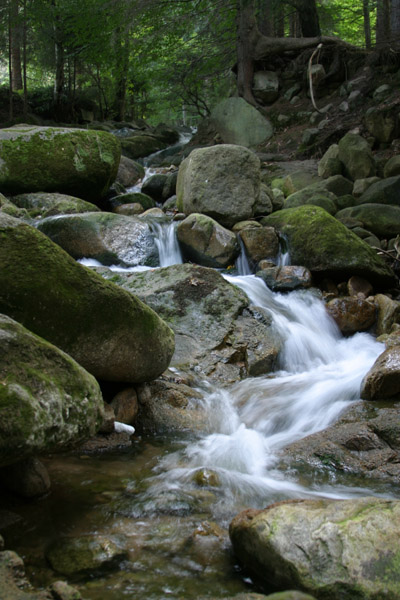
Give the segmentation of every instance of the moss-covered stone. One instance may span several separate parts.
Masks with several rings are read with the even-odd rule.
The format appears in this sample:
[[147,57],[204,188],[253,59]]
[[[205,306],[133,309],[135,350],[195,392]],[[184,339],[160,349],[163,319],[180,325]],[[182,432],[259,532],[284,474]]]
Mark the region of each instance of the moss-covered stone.
[[390,238],[396,236],[400,233],[400,206],[396,206],[371,203],[367,203],[351,207],[346,208],[335,214],[336,218],[344,222],[349,222],[349,219],[357,222],[363,227],[371,232],[380,238]]
[[174,335],[167,325],[151,310],[139,300],[110,282],[106,282],[95,273],[77,263],[55,244],[34,228],[8,216],[0,213],[0,310],[23,324],[32,331],[66,351],[90,372],[100,379],[135,382],[151,380],[163,372],[169,364],[174,348]]
[[15,205],[21,209],[25,209],[30,218],[34,218],[41,217],[45,218],[51,216],[66,214],[73,214],[87,212],[95,212],[100,210],[96,205],[74,197],[63,194],[55,193],[37,192],[35,193],[30,193],[13,196],[12,201]]
[[103,401],[101,392],[96,380],[69,356],[48,342],[30,332],[19,323],[4,315],[0,316],[0,466],[18,461],[30,455],[53,452],[73,443],[79,443],[95,434],[101,424],[103,416]]
[[136,159],[141,157],[145,157],[166,147],[167,144],[159,139],[150,135],[141,135],[137,135],[121,139],[122,153],[130,159]]
[[283,234],[287,241],[292,263],[307,267],[312,273],[337,278],[347,278],[352,275],[360,275],[373,282],[384,285],[393,283],[394,277],[392,271],[374,250],[323,209],[315,206],[304,206],[299,208],[295,208],[278,211],[262,219],[263,224],[273,226]]
[[116,176],[120,157],[120,144],[116,137],[104,132],[62,128],[26,126],[22,125],[0,130],[0,191],[6,194],[15,194],[39,191],[53,191],[67,194],[95,202],[105,195]]

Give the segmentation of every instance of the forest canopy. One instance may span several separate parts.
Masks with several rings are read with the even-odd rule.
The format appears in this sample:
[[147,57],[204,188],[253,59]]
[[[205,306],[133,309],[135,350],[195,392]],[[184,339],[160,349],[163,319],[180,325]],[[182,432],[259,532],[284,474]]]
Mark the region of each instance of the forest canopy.
[[142,119],[190,124],[207,115],[219,100],[233,93],[237,87],[237,74],[242,66],[250,79],[246,59],[254,60],[250,46],[249,14],[253,20],[252,31],[264,39],[296,39],[325,36],[335,36],[355,46],[369,50],[387,48],[395,52],[400,42],[400,0],[237,0],[0,0],[0,17],[2,57],[0,67],[0,90],[5,98],[9,94],[9,115],[12,120],[17,94],[26,114],[30,105],[44,117],[68,121],[78,120],[85,111],[94,113],[97,119]]

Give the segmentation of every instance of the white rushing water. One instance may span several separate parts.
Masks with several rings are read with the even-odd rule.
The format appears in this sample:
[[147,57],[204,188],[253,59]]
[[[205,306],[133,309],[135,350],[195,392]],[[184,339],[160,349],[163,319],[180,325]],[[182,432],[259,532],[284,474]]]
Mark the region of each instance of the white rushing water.
[[371,494],[368,490],[329,488],[311,490],[286,477],[277,470],[278,452],[289,443],[321,430],[333,423],[351,402],[359,399],[361,380],[384,348],[369,334],[359,333],[350,338],[343,338],[332,319],[328,316],[323,302],[309,291],[278,294],[271,292],[260,278],[249,275],[236,277],[225,276],[229,282],[241,288],[255,306],[262,307],[270,313],[276,330],[283,342],[283,349],[280,355],[280,371],[260,377],[246,379],[227,389],[212,389],[203,396],[209,424],[209,432],[180,451],[165,458],[160,464],[160,473],[154,480],[151,493],[158,494],[167,489],[182,489],[189,485],[197,471],[207,469],[216,474],[220,483],[221,496],[216,511],[234,510],[242,502],[257,505],[282,497],[304,497],[318,495],[335,498],[351,497],[358,494]]
[[182,263],[182,257],[179,245],[176,236],[176,224],[173,222],[167,224],[154,222],[151,227],[154,234],[154,239],[159,255],[159,262],[160,268]]

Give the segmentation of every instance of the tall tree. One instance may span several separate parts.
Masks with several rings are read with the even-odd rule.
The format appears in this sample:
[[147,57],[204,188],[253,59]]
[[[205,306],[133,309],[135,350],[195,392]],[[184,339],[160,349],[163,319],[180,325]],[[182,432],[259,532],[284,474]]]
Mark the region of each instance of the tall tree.
[[11,74],[11,87],[12,91],[22,90],[23,86],[21,60],[21,48],[23,36],[23,25],[19,13],[19,0],[10,0],[9,10],[10,14],[9,18],[10,20],[10,32],[9,36],[10,44]]

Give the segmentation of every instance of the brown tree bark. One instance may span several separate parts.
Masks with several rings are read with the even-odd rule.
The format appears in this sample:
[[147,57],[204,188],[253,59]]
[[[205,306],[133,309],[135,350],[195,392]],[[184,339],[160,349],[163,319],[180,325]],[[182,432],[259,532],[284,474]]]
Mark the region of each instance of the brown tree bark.
[[389,46],[390,42],[390,0],[378,0],[377,3],[376,35],[376,48],[383,48]]
[[252,88],[254,72],[254,47],[259,36],[261,35],[256,23],[254,5],[254,0],[237,0],[237,86],[239,96],[244,98],[250,104],[257,107],[257,103],[253,95]]
[[318,14],[316,5],[315,0],[296,0],[293,3],[297,10],[300,22],[301,29],[303,37],[316,37],[321,35],[321,33]]
[[22,25],[19,14],[19,0],[10,0],[10,4],[9,8],[10,12],[10,47],[11,69],[11,85],[12,91],[15,91],[23,89],[22,71],[21,64],[21,53],[22,31]]
[[392,0],[391,3],[391,22],[390,20],[391,26],[391,46],[398,50],[400,47],[400,0]]
[[363,0],[363,13],[364,31],[365,43],[366,49],[371,49],[371,30],[370,15],[370,11],[369,0]]

